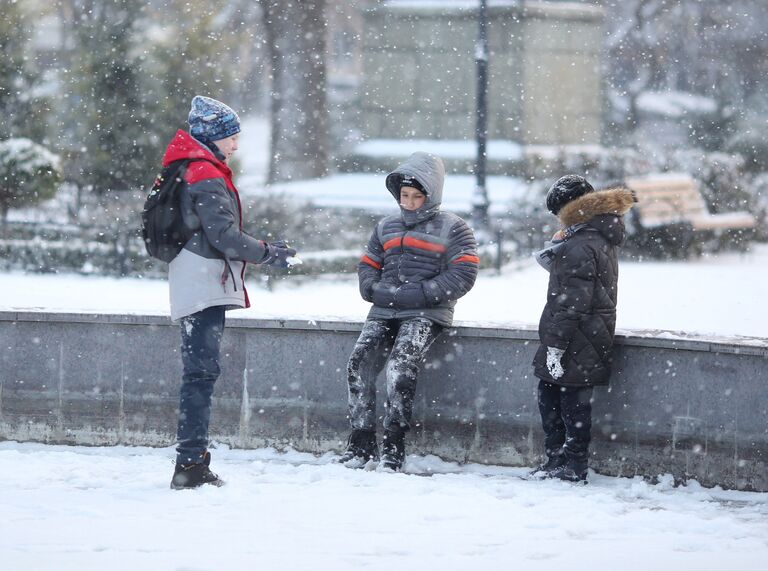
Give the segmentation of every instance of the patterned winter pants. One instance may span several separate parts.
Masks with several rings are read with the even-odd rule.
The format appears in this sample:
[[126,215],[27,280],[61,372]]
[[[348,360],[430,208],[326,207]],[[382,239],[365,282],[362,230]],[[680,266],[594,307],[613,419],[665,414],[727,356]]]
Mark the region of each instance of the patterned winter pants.
[[348,384],[348,402],[350,421],[353,429],[375,430],[376,416],[376,394],[375,379],[386,364],[386,383],[387,399],[385,403],[384,428],[409,430],[411,421],[413,399],[421,364],[428,349],[444,328],[423,317],[405,320],[387,320],[367,319],[347,364]]

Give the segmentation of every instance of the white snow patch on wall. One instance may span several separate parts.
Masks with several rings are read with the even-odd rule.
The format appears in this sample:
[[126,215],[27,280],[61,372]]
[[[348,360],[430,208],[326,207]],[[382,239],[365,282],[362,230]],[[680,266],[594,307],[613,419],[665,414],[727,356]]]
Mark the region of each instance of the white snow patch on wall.
[[674,118],[680,117],[690,112],[697,113],[712,113],[716,111],[717,105],[714,99],[689,93],[676,91],[670,91],[668,92],[645,92],[640,95],[637,100],[637,104],[639,109],[646,112]]
[[[404,140],[394,139],[372,139],[358,144],[354,150],[355,154],[374,157],[406,157],[415,152],[427,152],[437,155],[444,159],[463,159],[472,160],[476,157],[477,149],[476,142],[472,140],[439,140],[417,139]],[[522,148],[520,144],[513,141],[497,140],[490,140],[487,144],[486,155],[489,159],[508,160],[516,160],[522,158]],[[393,170],[397,165],[392,165]]]

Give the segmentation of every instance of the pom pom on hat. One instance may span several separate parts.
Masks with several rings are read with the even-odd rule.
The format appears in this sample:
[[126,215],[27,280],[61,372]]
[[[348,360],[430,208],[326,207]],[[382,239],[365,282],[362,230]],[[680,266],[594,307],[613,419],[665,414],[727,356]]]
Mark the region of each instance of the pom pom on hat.
[[227,138],[241,131],[240,122],[237,113],[224,103],[208,97],[197,95],[192,99],[188,122],[190,126],[190,134],[203,143],[208,143]]

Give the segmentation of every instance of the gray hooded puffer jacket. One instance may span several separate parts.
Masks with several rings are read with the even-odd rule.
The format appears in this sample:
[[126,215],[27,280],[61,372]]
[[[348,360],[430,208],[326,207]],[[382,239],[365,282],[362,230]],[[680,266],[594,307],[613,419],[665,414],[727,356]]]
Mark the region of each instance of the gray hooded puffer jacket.
[[473,233],[464,220],[454,214],[440,211],[445,173],[441,159],[428,153],[414,153],[409,159],[387,176],[386,186],[398,203],[400,199],[400,183],[404,177],[413,177],[423,186],[427,201],[416,211],[401,210],[400,214],[386,217],[380,221],[372,234],[365,254],[358,265],[360,293],[365,300],[374,303],[367,318],[390,319],[407,319],[417,317],[425,317],[438,324],[448,326],[452,324],[455,302],[473,287],[479,266],[476,243]]

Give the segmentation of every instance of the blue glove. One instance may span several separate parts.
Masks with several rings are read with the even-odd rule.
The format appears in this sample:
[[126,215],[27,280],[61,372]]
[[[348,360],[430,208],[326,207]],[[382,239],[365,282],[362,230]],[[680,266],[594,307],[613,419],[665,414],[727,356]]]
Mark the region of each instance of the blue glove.
[[287,268],[291,266],[287,259],[296,255],[296,250],[288,246],[285,241],[281,240],[280,240],[266,244],[266,251],[265,256],[261,263],[279,268]]

